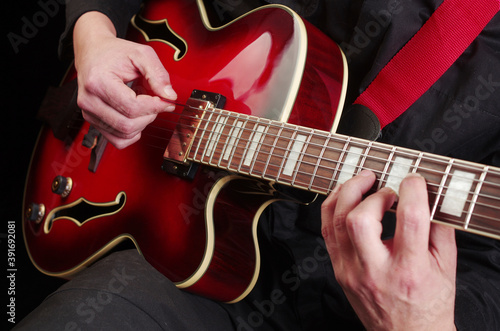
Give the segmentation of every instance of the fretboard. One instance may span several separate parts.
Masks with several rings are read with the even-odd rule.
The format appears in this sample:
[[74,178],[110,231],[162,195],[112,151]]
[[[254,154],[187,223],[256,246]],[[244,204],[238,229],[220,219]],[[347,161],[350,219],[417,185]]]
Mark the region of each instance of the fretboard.
[[500,238],[500,169],[493,167],[360,139],[222,110],[212,110],[204,112],[186,159],[237,173],[259,178],[326,195],[338,184],[346,181],[364,169],[371,169],[378,177],[376,189],[389,186],[397,192],[401,181],[408,173],[417,172],[427,179],[431,216],[432,220],[475,233]]

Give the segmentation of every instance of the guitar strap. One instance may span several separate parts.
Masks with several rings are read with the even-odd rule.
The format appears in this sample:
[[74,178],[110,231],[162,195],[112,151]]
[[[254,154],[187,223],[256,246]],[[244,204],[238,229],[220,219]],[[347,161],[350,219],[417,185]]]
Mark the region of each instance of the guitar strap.
[[367,88],[354,102],[354,106],[360,105],[369,108],[377,117],[382,128],[397,118],[405,111],[423,94],[431,87],[458,58],[479,34],[500,8],[500,0],[444,0],[443,2],[421,28],[379,73],[373,81]]

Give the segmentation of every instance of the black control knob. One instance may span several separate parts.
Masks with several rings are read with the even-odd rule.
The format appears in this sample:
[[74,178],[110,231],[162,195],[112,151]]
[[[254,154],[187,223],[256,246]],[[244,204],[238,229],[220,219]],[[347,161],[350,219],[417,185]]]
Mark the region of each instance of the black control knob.
[[28,220],[33,222],[40,223],[43,218],[45,214],[45,208],[44,204],[41,204],[31,203],[26,210],[26,216]]
[[64,198],[66,197],[70,194],[72,187],[73,183],[71,178],[62,176],[61,177],[60,175],[55,177],[52,183],[52,192],[59,195]]

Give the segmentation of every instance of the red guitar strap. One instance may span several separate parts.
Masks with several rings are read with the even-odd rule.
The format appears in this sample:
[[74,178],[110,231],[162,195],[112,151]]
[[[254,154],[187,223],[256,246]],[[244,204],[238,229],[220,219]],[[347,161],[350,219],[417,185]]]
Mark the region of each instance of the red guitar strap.
[[414,102],[434,84],[465,50],[479,34],[500,8],[499,0],[445,0],[422,27],[379,73],[374,80],[368,87],[356,100],[353,104],[360,104],[372,110],[378,118],[382,128],[394,120],[410,107]]

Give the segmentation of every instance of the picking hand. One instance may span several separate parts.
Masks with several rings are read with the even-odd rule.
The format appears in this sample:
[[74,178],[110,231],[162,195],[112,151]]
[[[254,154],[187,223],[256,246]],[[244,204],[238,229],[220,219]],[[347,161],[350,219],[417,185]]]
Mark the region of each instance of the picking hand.
[[[111,21],[104,15],[98,12],[88,12],[80,17],[75,25],[73,36],[75,55],[75,65],[78,75],[78,104],[82,111],[84,119],[98,129],[108,141],[118,148],[124,148],[139,140],[143,129],[156,118],[157,114],[164,111],[172,111],[176,106],[162,99],[174,100],[178,97],[172,88],[168,73],[151,47],[117,38],[115,29]],[[150,88],[156,96],[137,93],[126,84],[142,77],[145,78]]]

